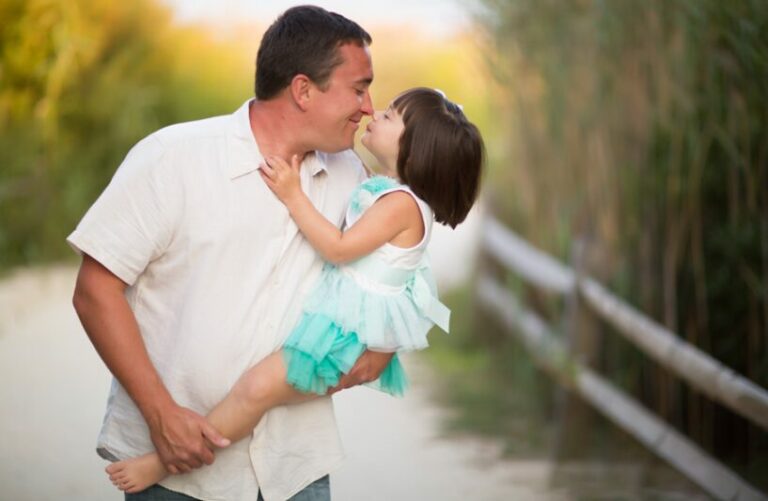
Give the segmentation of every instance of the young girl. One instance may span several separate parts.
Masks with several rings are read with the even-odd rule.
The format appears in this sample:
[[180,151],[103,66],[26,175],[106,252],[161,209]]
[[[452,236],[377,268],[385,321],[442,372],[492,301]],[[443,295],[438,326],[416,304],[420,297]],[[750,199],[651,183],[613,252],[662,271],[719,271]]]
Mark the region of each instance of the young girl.
[[[343,233],[321,215],[300,189],[298,157],[291,158],[291,166],[279,158],[269,158],[261,170],[263,179],[287,208],[303,235],[327,262],[319,281],[304,304],[302,316],[281,349],[248,370],[206,418],[224,436],[235,442],[250,434],[265,412],[275,406],[301,402],[322,395],[337,385],[366,349],[385,352],[409,351],[427,347],[427,332],[434,323],[447,332],[449,311],[436,299],[434,282],[424,256],[433,220],[454,227],[463,221],[476,199],[483,160],[483,143],[477,128],[467,120],[460,108],[435,90],[416,88],[399,95],[384,112],[377,112],[362,137],[362,144],[375,156],[385,175],[368,178],[351,195]],[[106,467],[112,481],[121,490],[131,493],[142,491],[168,475],[156,452],[116,463]],[[408,384],[396,353],[373,386],[392,395],[401,395]]]

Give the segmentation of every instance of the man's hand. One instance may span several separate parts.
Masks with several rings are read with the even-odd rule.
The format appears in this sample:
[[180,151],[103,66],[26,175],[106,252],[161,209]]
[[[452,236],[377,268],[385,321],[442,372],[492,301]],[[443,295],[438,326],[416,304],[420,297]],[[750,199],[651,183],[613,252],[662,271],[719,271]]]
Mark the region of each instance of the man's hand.
[[200,467],[204,464],[212,464],[214,460],[213,447],[227,447],[231,442],[222,436],[207,420],[198,414],[186,408],[174,404],[166,409],[149,423],[151,439],[167,471],[172,474],[184,473]]
[[393,357],[395,353],[385,353],[366,350],[358,359],[350,372],[342,377],[336,387],[330,389],[327,394],[330,395],[344,389],[373,381],[377,379]]

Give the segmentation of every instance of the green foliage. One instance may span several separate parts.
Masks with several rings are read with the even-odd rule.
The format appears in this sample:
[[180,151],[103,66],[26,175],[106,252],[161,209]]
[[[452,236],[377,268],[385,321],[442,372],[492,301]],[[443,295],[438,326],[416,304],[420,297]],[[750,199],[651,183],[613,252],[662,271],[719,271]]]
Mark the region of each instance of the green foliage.
[[[214,45],[206,34],[172,26],[169,11],[150,0],[119,2],[83,0],[32,0],[28,1],[0,0],[0,121],[0,269],[69,256],[64,239],[109,180],[129,148],[143,136],[167,124],[231,111],[249,94],[250,68],[245,65],[236,71],[217,60],[214,54],[200,53],[196,47],[202,44]],[[201,68],[232,75],[213,87],[203,80]]]

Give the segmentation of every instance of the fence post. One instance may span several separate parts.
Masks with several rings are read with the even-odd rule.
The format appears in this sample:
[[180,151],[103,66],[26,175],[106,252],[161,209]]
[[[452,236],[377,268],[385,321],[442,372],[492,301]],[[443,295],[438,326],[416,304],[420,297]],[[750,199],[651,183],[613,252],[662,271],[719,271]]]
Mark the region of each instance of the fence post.
[[[486,247],[482,242],[477,256],[476,269],[474,275],[474,292],[472,296],[470,309],[472,316],[472,322],[473,336],[486,346],[495,347],[502,343],[505,336],[494,318],[485,314],[486,309],[478,298],[476,290],[480,277],[485,276],[493,277],[500,283],[506,285],[510,272]],[[497,193],[493,190],[489,189],[482,201],[483,205],[482,212],[484,218],[491,218],[498,213]]]
[[[588,273],[588,238],[584,236],[574,239],[570,259],[576,282],[572,290],[565,295],[565,307],[562,322],[562,330],[564,334],[564,343],[573,359],[589,367],[594,365],[599,355],[599,342],[598,323],[580,297],[578,284]],[[553,456],[556,462],[582,457],[589,445],[596,415],[594,410],[573,392],[560,385],[555,398],[556,427],[553,448]]]

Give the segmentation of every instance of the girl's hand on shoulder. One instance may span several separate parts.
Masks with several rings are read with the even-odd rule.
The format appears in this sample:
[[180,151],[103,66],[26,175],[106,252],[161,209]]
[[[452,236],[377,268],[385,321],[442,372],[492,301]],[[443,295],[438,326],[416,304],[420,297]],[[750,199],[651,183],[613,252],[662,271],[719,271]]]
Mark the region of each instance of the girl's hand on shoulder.
[[261,176],[269,188],[278,198],[282,203],[287,204],[294,198],[303,194],[300,181],[300,168],[301,162],[298,155],[293,155],[290,165],[281,158],[273,156],[269,156],[265,158],[265,162],[259,166],[259,171]]

